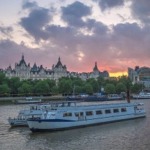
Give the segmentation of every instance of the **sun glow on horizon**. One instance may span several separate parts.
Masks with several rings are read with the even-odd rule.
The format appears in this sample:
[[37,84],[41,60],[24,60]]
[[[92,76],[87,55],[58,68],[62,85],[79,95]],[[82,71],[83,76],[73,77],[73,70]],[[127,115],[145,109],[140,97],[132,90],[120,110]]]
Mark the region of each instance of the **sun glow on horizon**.
[[126,72],[111,72],[113,73],[109,73],[110,77],[116,77],[123,76],[127,76],[129,74]]

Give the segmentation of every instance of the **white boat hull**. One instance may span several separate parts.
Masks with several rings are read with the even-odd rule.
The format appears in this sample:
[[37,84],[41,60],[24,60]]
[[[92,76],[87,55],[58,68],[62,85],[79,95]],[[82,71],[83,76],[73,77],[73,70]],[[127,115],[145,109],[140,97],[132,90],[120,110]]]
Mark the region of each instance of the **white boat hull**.
[[121,121],[129,119],[134,119],[142,117],[145,117],[145,112],[137,114],[128,114],[124,115],[112,116],[100,118],[88,119],[84,118],[80,120],[64,120],[60,119],[46,120],[27,120],[28,125],[31,131],[36,131],[53,130],[61,130],[69,128],[73,128],[82,126],[86,126],[90,125],[106,123],[118,121]]

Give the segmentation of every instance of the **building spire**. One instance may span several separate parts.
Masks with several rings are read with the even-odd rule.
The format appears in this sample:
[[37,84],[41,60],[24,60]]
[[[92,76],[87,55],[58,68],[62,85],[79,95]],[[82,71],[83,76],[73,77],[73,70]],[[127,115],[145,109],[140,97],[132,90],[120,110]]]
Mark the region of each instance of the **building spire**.
[[22,60],[24,60],[24,54],[22,52]]
[[60,62],[60,57],[59,55],[58,61]]
[[95,67],[94,65],[93,71],[99,71],[97,66],[97,62],[95,62]]

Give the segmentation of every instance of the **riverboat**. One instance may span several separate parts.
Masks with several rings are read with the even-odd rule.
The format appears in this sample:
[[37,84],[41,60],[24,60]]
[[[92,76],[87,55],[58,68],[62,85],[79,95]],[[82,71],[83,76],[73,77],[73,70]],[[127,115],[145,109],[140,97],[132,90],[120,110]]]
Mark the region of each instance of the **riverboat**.
[[79,96],[71,96],[66,98],[67,101],[82,101],[89,102],[92,101],[90,102],[95,101],[107,101],[108,100],[107,96],[103,95],[98,95],[100,96],[94,95],[90,95],[85,97]]
[[105,123],[117,121],[122,121],[122,120],[138,118],[147,116],[146,115],[146,113],[144,109],[143,103],[110,103],[102,104],[94,103],[96,104],[91,104],[84,102],[82,102],[82,106],[80,102],[74,102],[70,101],[72,102],[62,102],[62,104],[57,107],[51,107],[51,110],[43,110],[42,114],[40,118],[39,117],[31,118],[27,119],[28,127],[29,125],[30,130],[34,132],[39,131],[44,131],[51,130],[49,131],[58,130],[63,130],[65,129],[78,127],[91,125]]
[[150,93],[144,92],[143,91],[138,94],[136,94],[132,96],[134,100],[135,99],[150,99]]
[[118,94],[110,94],[106,97],[108,97],[108,100],[124,100],[123,96]]
[[47,104],[32,104],[34,105],[30,105],[29,108],[30,109],[26,109],[20,110],[17,116],[18,117],[11,118],[13,117],[9,117],[8,120],[9,123],[11,127],[22,126],[28,126],[27,121],[28,118],[35,117],[40,117],[41,114],[42,116],[42,110],[49,109],[47,108],[51,105]]
[[16,104],[30,104],[41,103],[43,101],[40,99],[33,99],[32,97],[28,97],[23,100],[18,100],[17,99]]

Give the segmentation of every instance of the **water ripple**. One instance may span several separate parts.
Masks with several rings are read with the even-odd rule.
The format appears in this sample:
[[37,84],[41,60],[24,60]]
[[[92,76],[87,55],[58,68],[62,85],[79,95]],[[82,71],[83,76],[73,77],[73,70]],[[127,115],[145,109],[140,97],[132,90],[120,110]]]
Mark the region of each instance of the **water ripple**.
[[28,127],[23,127],[11,128],[8,123],[6,119],[10,116],[16,116],[18,111],[24,106],[14,105],[0,106],[0,113],[2,117],[0,117],[0,150],[86,150],[109,150],[135,150],[133,149],[140,150],[148,150],[150,146],[150,126],[149,128],[150,120],[150,100],[145,100],[144,102],[146,107],[147,117],[145,118],[114,123],[95,126],[85,127],[87,128],[81,128],[70,130],[54,132],[40,133],[32,133]]

